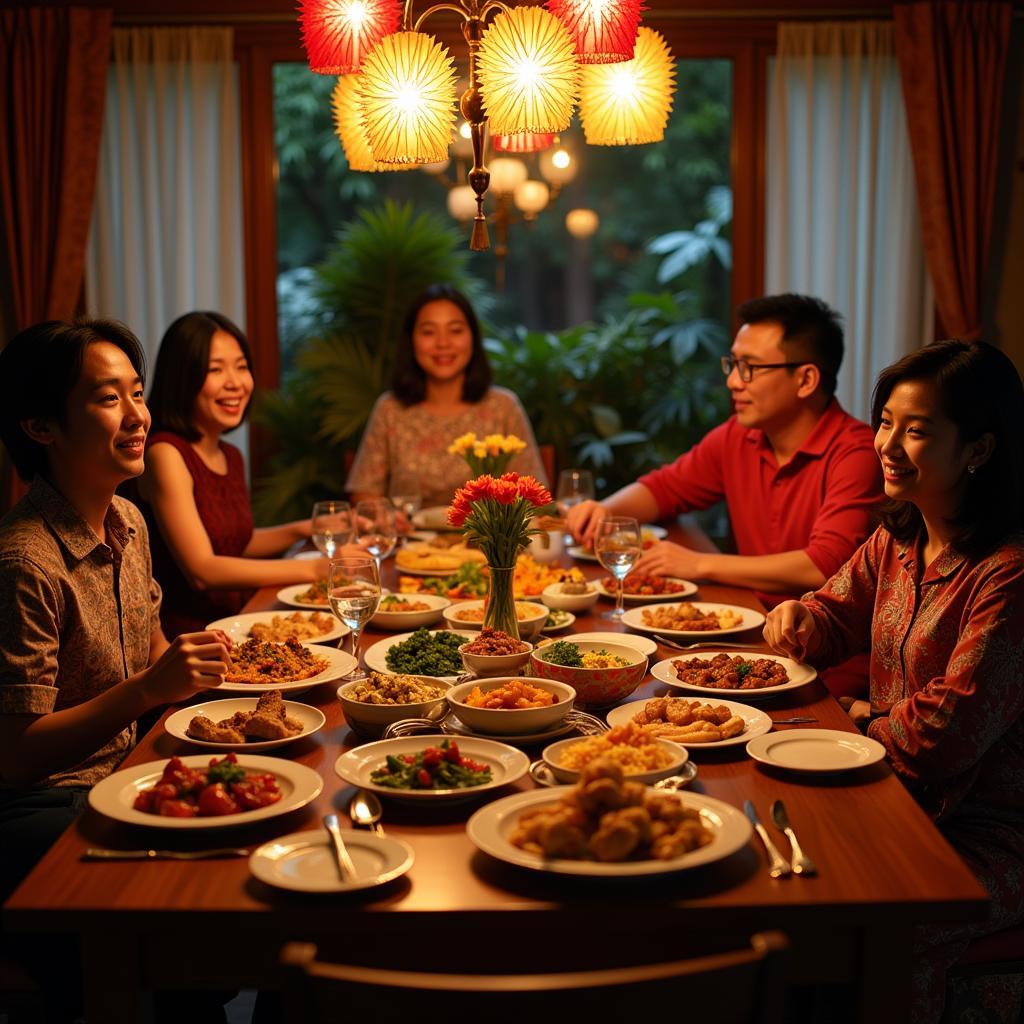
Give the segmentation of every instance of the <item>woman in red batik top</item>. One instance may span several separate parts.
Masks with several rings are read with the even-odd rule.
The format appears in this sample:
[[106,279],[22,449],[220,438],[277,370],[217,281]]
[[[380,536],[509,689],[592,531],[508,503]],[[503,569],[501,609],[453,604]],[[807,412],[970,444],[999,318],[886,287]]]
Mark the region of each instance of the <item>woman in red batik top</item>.
[[874,390],[872,418],[888,501],[881,526],[819,592],[778,606],[768,617],[764,636],[775,652],[819,665],[834,664],[861,650],[870,650],[870,702],[853,701],[850,716],[885,747],[890,765],[993,897],[989,919],[974,925],[918,929],[914,983],[914,1021],[939,1021],[945,1000],[944,972],[961,956],[971,938],[1007,927],[1024,918],[1024,563],[1024,389],[1015,367],[1001,351],[982,343],[944,341],[925,346],[882,372]]

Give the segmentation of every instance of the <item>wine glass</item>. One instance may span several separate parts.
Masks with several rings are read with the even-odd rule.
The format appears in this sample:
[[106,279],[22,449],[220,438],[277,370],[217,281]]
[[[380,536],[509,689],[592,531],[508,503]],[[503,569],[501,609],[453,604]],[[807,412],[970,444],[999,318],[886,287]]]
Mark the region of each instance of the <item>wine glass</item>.
[[560,472],[556,490],[556,504],[559,514],[564,518],[572,507],[586,500],[591,500],[595,498],[595,491],[593,477],[589,470],[581,469],[567,469]]
[[381,561],[393,551],[397,542],[397,526],[395,510],[390,500],[383,498],[375,498],[357,502],[356,511],[357,543],[376,559],[379,574]]
[[356,660],[356,667],[343,678],[347,680],[362,678],[364,674],[359,668],[361,632],[366,623],[376,613],[381,595],[379,569],[375,560],[368,556],[348,556],[330,560],[328,571],[328,600],[333,613],[352,631],[352,652]]
[[348,543],[352,539],[353,528],[350,503],[342,500],[317,501],[313,507],[311,520],[312,526],[311,538],[319,551],[329,559],[333,558],[337,549]]
[[642,543],[639,522],[634,518],[609,516],[601,520],[595,540],[595,553],[601,565],[617,579],[617,599],[614,611],[606,613],[601,617],[619,621],[624,613],[623,602],[624,586],[623,582],[642,553]]
[[391,475],[389,483],[389,497],[396,511],[404,516],[405,522],[403,529],[411,529],[414,515],[421,509],[422,501],[419,479],[415,473],[402,469],[398,469]]

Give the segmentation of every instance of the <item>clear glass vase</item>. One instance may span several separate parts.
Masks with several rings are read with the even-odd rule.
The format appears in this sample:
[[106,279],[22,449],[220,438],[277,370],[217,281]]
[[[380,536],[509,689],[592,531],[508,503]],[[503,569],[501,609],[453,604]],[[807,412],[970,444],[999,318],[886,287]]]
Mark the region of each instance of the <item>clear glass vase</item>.
[[515,604],[513,583],[514,567],[501,567],[489,566],[490,576],[489,593],[485,610],[483,625],[502,631],[518,640],[519,634]]

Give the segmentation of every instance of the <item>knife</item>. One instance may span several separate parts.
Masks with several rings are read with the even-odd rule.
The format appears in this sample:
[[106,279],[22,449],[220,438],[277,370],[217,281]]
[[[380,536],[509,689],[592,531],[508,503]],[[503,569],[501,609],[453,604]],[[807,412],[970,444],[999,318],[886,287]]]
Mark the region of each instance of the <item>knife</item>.
[[115,850],[96,848],[88,848],[81,855],[81,860],[193,860],[249,856],[251,851],[243,848],[220,848],[196,851],[150,850]]
[[816,866],[803,852],[799,844],[795,833],[791,826],[785,807],[781,800],[775,800],[772,804],[770,809],[772,818],[776,826],[785,833],[790,842],[793,856],[792,863],[792,873],[798,875],[816,875]]
[[323,823],[332,841],[332,846],[339,875],[341,881],[355,880],[357,876],[356,870],[344,842],[337,815],[332,813],[323,816]]
[[789,862],[783,858],[773,843],[761,822],[751,801],[747,800],[744,804],[744,809],[747,816],[764,845],[770,860],[770,877],[775,878],[785,878],[791,874],[791,868]]

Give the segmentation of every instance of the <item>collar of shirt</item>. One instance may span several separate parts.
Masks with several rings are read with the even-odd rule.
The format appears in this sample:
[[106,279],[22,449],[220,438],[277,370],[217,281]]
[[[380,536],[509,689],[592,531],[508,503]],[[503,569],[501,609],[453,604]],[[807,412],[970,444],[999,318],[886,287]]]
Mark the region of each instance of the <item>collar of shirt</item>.
[[923,557],[922,539],[919,535],[914,541],[908,544],[898,543],[897,548],[897,556],[904,571],[908,572],[913,579],[919,579],[922,584],[936,583],[951,577],[965,562],[966,556],[951,544],[947,545],[922,573],[921,568]]
[[[810,433],[786,465],[791,466],[802,458],[813,458],[820,457],[828,451],[835,438],[845,426],[847,418],[837,400],[833,396]],[[765,433],[761,429],[751,428],[746,431],[745,440],[759,447],[762,457],[775,461],[774,451]]]
[[126,522],[112,503],[107,510],[104,521],[110,544],[98,538],[75,507],[50,483],[43,477],[36,474],[27,496],[68,553],[78,561],[82,561],[99,547],[112,557],[118,557],[137,532]]

